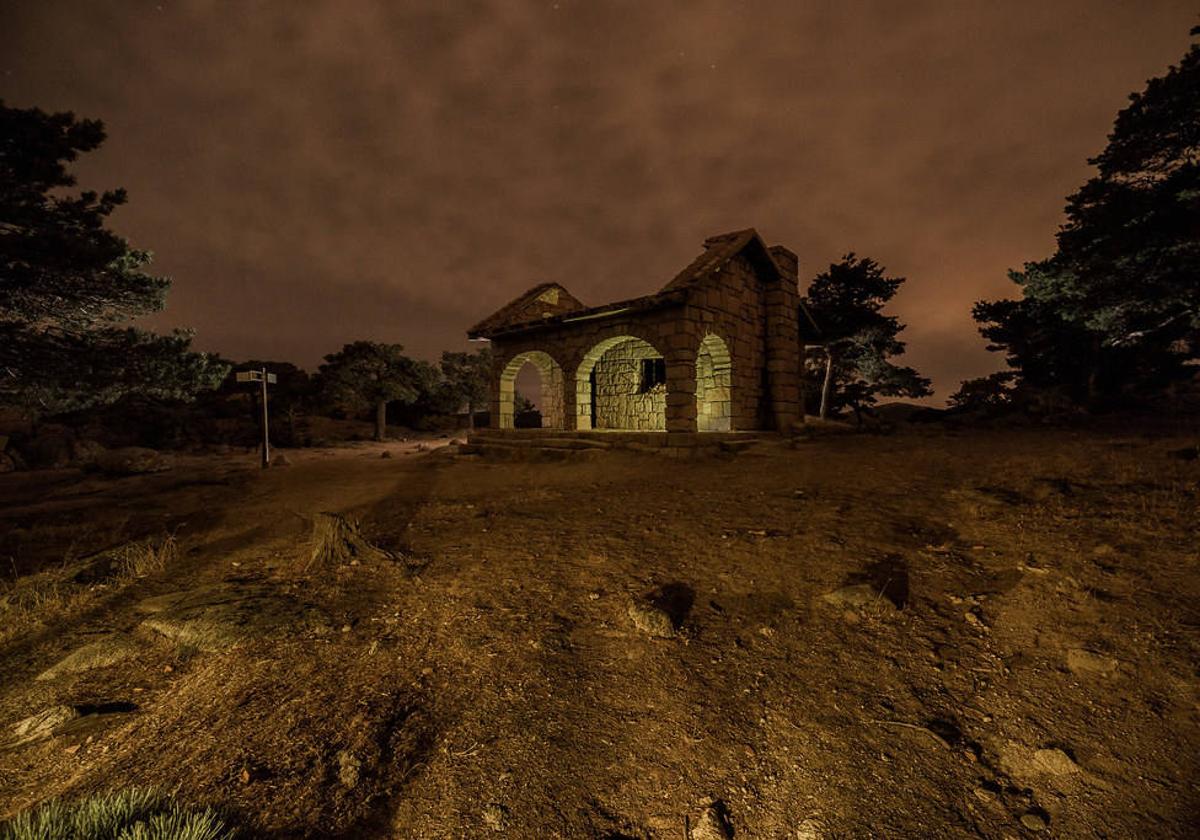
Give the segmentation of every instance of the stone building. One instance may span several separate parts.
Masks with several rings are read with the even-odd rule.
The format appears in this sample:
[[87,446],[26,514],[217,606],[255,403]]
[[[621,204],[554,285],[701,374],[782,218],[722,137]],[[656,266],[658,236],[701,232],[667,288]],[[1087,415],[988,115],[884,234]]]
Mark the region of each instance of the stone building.
[[470,329],[468,337],[492,341],[494,365],[491,389],[491,427],[513,428],[515,381],[520,368],[531,364],[541,376],[543,427],[573,430],[606,429],[682,432],[725,432],[751,430],[786,430],[801,418],[801,364],[803,336],[815,329],[799,298],[796,255],[783,246],[767,246],[753,228],[706,239],[703,252],[657,293],[600,306],[586,307],[557,282],[537,285]]

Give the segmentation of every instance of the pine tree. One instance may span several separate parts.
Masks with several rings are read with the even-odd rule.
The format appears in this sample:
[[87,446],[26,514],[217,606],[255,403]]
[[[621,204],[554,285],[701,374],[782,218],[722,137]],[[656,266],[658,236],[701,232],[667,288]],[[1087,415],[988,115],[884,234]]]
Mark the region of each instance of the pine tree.
[[180,331],[164,336],[127,326],[134,317],[162,309],[170,281],[146,272],[151,254],[132,247],[104,226],[110,214],[127,200],[124,191],[65,193],[77,183],[66,166],[105,141],[103,125],[97,120],[77,120],[72,113],[47,114],[39,109],[13,109],[0,101],[0,402],[18,407],[32,417],[108,403],[130,394],[187,399],[201,389],[217,386],[228,368],[214,357],[189,351],[190,334]]
[[823,419],[838,406],[850,406],[857,412],[876,401],[878,396],[922,397],[931,394],[930,380],[920,376],[913,368],[897,366],[890,360],[904,353],[905,345],[897,336],[906,328],[897,317],[884,314],[882,310],[905,281],[905,277],[886,277],[883,267],[870,258],[859,258],[852,252],[813,279],[807,291],[806,302],[825,338],[821,397],[819,414]]
[[1067,200],[1066,221],[1057,235],[1057,250],[1051,257],[1009,274],[1023,292],[1023,299],[979,302],[973,312],[993,350],[1002,350],[1025,383],[1037,386],[1059,386],[1078,399],[1093,399],[1121,389],[1154,390],[1188,373],[1188,363],[1200,357],[1200,45],[1193,44],[1178,66],[1148,82],[1144,91],[1130,95],[1131,104],[1118,114],[1104,152],[1088,161],[1098,172]]

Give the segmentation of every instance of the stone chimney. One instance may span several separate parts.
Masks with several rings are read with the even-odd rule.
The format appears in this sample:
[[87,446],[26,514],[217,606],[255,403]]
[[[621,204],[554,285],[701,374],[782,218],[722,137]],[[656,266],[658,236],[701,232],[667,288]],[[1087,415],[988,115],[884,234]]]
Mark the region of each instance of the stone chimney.
[[796,254],[784,246],[780,245],[769,246],[768,250],[776,264],[787,277],[798,283],[798,258]]

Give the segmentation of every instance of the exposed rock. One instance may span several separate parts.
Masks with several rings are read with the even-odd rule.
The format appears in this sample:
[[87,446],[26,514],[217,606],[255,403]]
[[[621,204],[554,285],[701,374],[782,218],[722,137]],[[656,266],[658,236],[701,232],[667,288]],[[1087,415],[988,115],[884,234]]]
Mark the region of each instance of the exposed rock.
[[859,608],[874,604],[878,604],[889,607],[895,606],[888,599],[882,598],[879,592],[870,584],[862,583],[846,586],[822,595],[820,599],[832,605],[842,607]]
[[49,738],[63,729],[66,725],[80,717],[79,711],[72,706],[58,705],[44,710],[20,721],[12,727],[13,737],[9,745],[17,746]]
[[659,637],[670,637],[675,635],[675,627],[669,614],[664,610],[654,605],[634,598],[628,605],[628,613],[633,622],[638,629],[652,636]]
[[97,441],[89,440],[75,440],[72,444],[72,458],[74,463],[80,466],[92,466],[109,450]]
[[1034,770],[1051,775],[1067,775],[1079,772],[1079,768],[1075,761],[1063,750],[1056,748],[1048,748],[1035,750],[1031,764]]
[[389,450],[384,450],[379,457],[382,459],[389,459],[393,458],[393,453]]
[[1027,829],[1034,832],[1039,832],[1048,828],[1049,824],[1049,816],[1039,809],[1035,809],[1027,812],[1020,817],[1020,823]]
[[107,450],[99,455],[95,461],[95,466],[105,473],[116,475],[130,475],[160,472],[172,469],[175,464],[171,456],[152,449],[140,447],[126,447],[121,449]]
[[1090,675],[1109,676],[1116,672],[1119,666],[1118,660],[1080,648],[1068,649],[1066,660],[1068,669],[1076,675]]
[[504,831],[507,824],[507,809],[502,805],[495,803],[490,803],[484,806],[482,813],[482,819],[484,824],[493,831]]
[[146,599],[137,605],[137,610],[153,614],[142,622],[143,627],[182,644],[187,644],[206,651],[224,650],[248,639],[306,633],[326,634],[332,631],[328,617],[315,606],[302,603],[263,586],[235,587],[217,585]]
[[337,754],[338,770],[338,779],[343,786],[352,789],[358,784],[361,778],[362,762],[354,753],[343,749]]
[[1013,778],[1028,784],[1046,781],[1045,776],[1060,778],[1080,772],[1080,769],[1074,760],[1062,749],[1053,747],[1032,749],[1015,742],[1009,741],[999,751],[999,766]]
[[141,651],[141,647],[134,641],[125,636],[113,635],[95,641],[76,649],[50,668],[39,675],[36,679],[40,681],[53,679],[60,676],[108,666],[133,658]]
[[690,833],[690,840],[730,840],[733,836],[733,830],[729,823],[724,805],[718,801],[708,805],[700,816],[692,822]]

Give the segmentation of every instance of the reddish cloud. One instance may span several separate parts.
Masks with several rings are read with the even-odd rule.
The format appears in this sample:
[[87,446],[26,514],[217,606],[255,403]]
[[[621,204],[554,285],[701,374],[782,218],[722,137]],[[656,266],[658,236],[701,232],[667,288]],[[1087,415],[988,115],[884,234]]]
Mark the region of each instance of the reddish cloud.
[[749,225],[798,251],[806,276],[853,249],[910,278],[895,307],[908,323],[909,362],[932,376],[942,398],[963,378],[996,368],[968,316],[973,300],[1010,293],[1005,270],[1049,253],[1065,196],[1087,177],[1086,157],[1098,151],[1124,97],[1183,54],[1196,13],[1189,2],[1032,3],[554,2],[499,0],[418,5],[389,2],[232,3],[164,2],[27,4],[9,13],[0,42],[5,98],[12,104],[71,110],[106,121],[111,139],[79,168],[87,185],[128,187],[131,199],[114,223],[176,280],[167,311],[153,325],[195,327],[199,346],[233,357],[288,358],[308,366],[352,338],[399,341],[421,356],[464,345],[464,328],[536,282],[558,279],[588,304],[654,291],[695,254],[704,236]]

